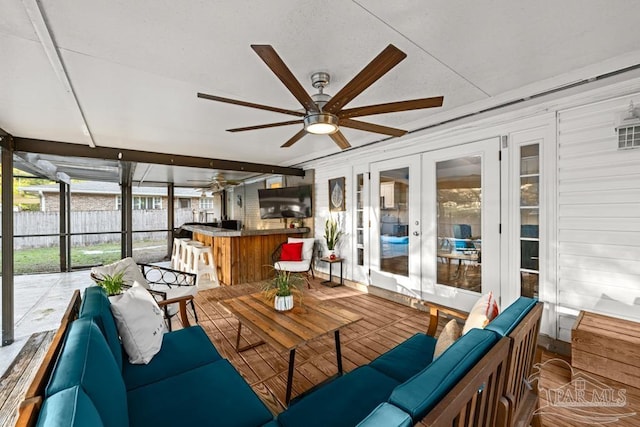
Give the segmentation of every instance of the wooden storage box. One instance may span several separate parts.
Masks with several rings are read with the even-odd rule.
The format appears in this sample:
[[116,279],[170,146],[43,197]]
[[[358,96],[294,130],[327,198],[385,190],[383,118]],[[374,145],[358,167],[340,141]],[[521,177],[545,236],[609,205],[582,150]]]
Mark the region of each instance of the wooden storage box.
[[576,369],[596,374],[640,389],[640,323],[582,311],[579,316],[572,331],[572,366]]

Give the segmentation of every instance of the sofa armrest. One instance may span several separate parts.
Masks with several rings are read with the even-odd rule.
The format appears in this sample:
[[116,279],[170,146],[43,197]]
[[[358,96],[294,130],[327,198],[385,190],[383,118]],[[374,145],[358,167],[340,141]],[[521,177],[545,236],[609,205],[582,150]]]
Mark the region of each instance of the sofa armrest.
[[427,334],[433,337],[435,337],[439,321],[440,315],[454,317],[458,318],[462,320],[466,320],[468,316],[467,312],[462,311],[449,307],[444,306],[439,304],[427,301],[423,301],[422,304],[428,308],[430,312],[430,320],[428,329]]
[[413,424],[412,419],[409,414],[408,414],[399,408],[389,403],[385,402],[374,409],[365,419],[358,423],[356,427],[377,427],[381,426],[390,427],[411,427]]
[[183,327],[187,327],[190,326],[186,311],[186,304],[194,300],[192,295],[185,296],[160,300],[162,301],[157,301],[159,307],[162,309],[171,304],[178,303],[179,305],[179,313],[181,321]]

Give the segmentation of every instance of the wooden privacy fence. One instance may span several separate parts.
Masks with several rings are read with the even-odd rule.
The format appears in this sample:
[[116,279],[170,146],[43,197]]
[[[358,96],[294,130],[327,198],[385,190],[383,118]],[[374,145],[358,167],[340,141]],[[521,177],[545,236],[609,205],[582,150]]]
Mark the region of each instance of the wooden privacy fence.
[[[76,211],[71,213],[71,233],[99,233],[76,236],[72,236],[72,246],[87,246],[105,243],[115,243],[120,241],[121,219],[121,211],[117,210],[109,211]],[[14,237],[14,250],[59,246],[59,236],[42,236],[42,235],[59,233],[59,227],[60,221],[59,212],[14,212],[14,235],[39,236],[37,237]],[[132,219],[133,223],[133,230],[162,230],[167,229],[167,210],[134,210]],[[176,209],[173,222],[178,226],[184,223],[193,221],[194,215],[192,209]],[[159,240],[166,238],[166,232],[135,232],[133,235],[134,241]],[[117,232],[117,234],[110,234],[110,232]]]

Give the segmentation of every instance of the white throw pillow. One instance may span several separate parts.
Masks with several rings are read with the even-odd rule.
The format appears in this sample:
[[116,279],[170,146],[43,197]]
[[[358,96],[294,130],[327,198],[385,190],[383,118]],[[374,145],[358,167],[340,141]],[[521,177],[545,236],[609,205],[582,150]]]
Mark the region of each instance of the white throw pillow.
[[134,282],[137,282],[148,289],[148,283],[136,262],[130,256],[113,263],[102,266],[92,268],[91,272],[99,277],[103,277],[105,275],[110,275],[112,276],[117,273],[124,271],[123,282],[125,285],[132,286]]
[[313,255],[313,251],[315,239],[313,238],[297,238],[289,237],[287,243],[303,243],[302,254],[302,260],[306,261],[311,259]]
[[433,358],[434,360],[438,357],[461,336],[461,331],[460,327],[455,319],[451,319],[446,325],[441,332],[437,340],[435,347]]
[[120,296],[111,300],[111,309],[125,350],[131,364],[148,364],[156,353],[160,352],[164,333],[166,329],[163,314],[155,300],[147,290],[136,281],[131,288],[126,291]]
[[462,335],[463,335],[473,328],[477,328],[482,329],[499,314],[499,307],[497,302],[493,296],[492,292],[489,293],[482,296],[474,305],[471,310],[463,328]]

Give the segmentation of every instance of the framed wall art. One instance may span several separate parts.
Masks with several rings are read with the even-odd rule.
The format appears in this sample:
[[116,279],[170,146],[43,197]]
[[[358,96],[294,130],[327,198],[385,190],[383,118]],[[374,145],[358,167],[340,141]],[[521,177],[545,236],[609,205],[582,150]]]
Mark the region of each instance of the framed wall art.
[[329,209],[331,212],[336,211],[346,211],[345,200],[345,180],[344,176],[339,178],[331,179],[329,181]]

